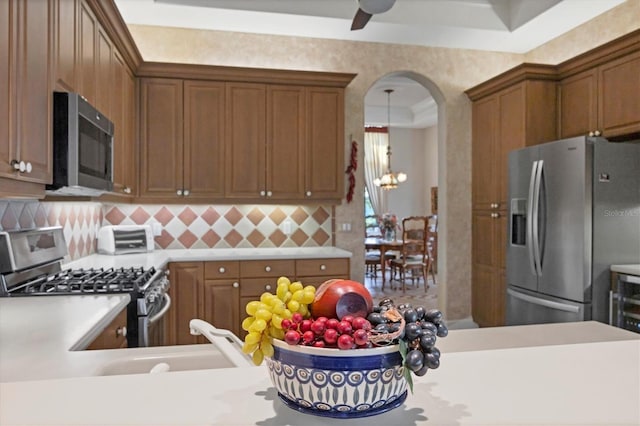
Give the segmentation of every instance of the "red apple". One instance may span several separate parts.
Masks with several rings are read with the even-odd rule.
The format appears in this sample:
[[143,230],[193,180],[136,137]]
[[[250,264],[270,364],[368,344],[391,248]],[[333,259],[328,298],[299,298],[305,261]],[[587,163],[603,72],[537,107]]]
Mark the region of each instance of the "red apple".
[[354,317],[358,316],[365,317],[372,311],[373,301],[369,292],[363,284],[355,281],[339,279],[332,279],[326,281],[317,288],[315,298],[311,305],[311,311],[314,317],[324,316],[324,317],[341,319],[348,315]]

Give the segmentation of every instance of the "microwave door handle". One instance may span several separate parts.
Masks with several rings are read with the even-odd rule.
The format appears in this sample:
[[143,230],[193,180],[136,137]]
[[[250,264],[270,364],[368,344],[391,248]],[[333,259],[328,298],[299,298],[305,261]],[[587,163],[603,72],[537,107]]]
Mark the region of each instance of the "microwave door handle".
[[526,242],[528,253],[528,257],[531,273],[535,276],[537,276],[537,271],[534,252],[533,241],[533,227],[534,205],[535,179],[537,175],[538,161],[534,161],[532,165],[531,174],[529,184],[526,227]]

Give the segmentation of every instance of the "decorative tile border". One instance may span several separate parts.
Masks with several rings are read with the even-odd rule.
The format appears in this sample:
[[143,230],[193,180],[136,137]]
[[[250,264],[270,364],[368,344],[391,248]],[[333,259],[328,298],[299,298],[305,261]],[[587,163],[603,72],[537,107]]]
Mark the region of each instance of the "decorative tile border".
[[233,248],[241,247],[252,248],[299,247],[332,246],[332,208],[325,206],[285,206],[263,205],[139,205],[119,204],[117,205],[104,205],[104,224],[146,224],[159,223],[162,227],[162,234],[154,238],[158,248],[164,249]]
[[69,253],[65,260],[72,260],[95,253],[97,232],[103,222],[102,207],[100,203],[84,202],[80,203],[64,202],[12,201],[0,201],[0,231],[7,230],[26,229],[36,227],[62,226]]
[[95,253],[97,231],[103,225],[159,223],[162,229],[161,235],[155,237],[156,249],[241,248],[316,247],[328,247],[333,245],[332,237],[334,217],[332,206],[297,206],[251,205],[153,205],[103,204],[92,202],[48,202],[9,200],[0,202],[0,231],[51,226],[62,226],[69,253],[65,260],[73,260]]

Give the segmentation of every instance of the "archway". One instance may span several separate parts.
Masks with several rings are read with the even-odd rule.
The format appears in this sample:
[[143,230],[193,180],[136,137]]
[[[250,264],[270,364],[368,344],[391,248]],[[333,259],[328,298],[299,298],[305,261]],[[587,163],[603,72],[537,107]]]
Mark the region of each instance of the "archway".
[[[415,72],[406,70],[392,72],[379,77],[369,87],[365,93],[365,98],[373,90],[377,89],[381,92],[386,86],[385,81],[393,82],[393,79],[402,78],[413,81],[426,90],[432,99],[432,103],[429,107],[435,110],[427,113],[436,115],[435,129],[437,157],[437,174],[436,185],[438,189],[438,195],[437,206],[439,235],[445,236],[447,228],[446,214],[447,210],[446,183],[446,100],[441,90],[435,83],[425,76]],[[447,243],[446,238],[439,238],[437,263],[438,277],[438,306],[446,315],[447,297],[447,273],[446,268],[447,262],[446,251]],[[399,161],[401,156],[396,154],[399,146],[392,140],[393,162],[393,168],[399,171],[403,167]],[[420,214],[428,214],[432,208],[430,196],[430,188],[423,188],[423,192],[429,198],[428,202],[423,204],[429,206],[429,211]],[[365,126],[368,118],[367,106],[365,103]],[[387,87],[392,89],[394,84],[390,83]]]

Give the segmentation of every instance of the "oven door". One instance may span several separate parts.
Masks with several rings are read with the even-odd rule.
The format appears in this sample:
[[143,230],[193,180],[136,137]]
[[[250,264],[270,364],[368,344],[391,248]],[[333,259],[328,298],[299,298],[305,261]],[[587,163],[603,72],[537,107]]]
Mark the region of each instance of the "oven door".
[[140,334],[139,339],[140,347],[165,346],[166,320],[169,309],[171,305],[171,298],[166,292],[163,296],[163,302],[158,308],[153,310],[148,316],[140,317],[139,320],[142,321],[140,330],[144,330]]

